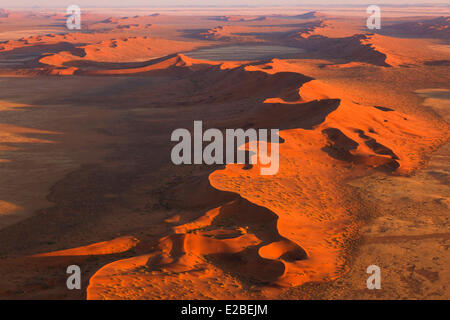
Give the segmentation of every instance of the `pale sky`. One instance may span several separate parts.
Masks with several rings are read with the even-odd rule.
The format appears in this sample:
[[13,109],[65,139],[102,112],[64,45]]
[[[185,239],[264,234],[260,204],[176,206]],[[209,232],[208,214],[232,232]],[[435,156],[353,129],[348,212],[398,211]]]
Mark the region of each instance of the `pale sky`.
[[84,7],[131,7],[135,6],[150,7],[181,6],[222,6],[251,5],[249,6],[262,5],[267,6],[292,5],[305,6],[322,5],[326,4],[336,6],[347,4],[360,5],[376,4],[377,5],[387,4],[392,5],[410,5],[417,4],[448,3],[448,0],[1,0],[0,8],[31,7],[67,7],[68,5],[75,4]]

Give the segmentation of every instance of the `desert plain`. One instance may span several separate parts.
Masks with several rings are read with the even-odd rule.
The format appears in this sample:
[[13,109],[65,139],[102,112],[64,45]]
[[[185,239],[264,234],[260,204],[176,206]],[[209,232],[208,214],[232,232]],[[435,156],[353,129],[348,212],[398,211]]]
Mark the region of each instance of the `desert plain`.
[[[382,8],[382,29],[368,30],[366,8],[188,8],[82,9],[81,30],[67,30],[65,9],[0,9],[0,299],[450,299],[449,247],[450,166],[449,126],[450,102],[450,19],[448,6]],[[279,171],[274,175],[260,175],[261,164],[175,165],[171,160],[171,133],[178,128],[191,129],[199,119],[205,128],[279,129]],[[82,290],[68,290],[66,284],[68,265],[79,265],[82,271]],[[382,289],[369,291],[366,282],[369,265],[380,266]]]

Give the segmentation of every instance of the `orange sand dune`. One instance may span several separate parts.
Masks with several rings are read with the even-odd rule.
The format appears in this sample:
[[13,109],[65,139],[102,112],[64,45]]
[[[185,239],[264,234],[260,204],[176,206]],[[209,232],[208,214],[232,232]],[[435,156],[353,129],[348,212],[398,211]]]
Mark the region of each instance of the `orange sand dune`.
[[[130,37],[121,39],[105,40],[95,44],[79,47],[77,49],[82,50],[83,54],[79,56],[66,51],[61,52],[45,56],[38,61],[50,67],[50,70],[61,70],[67,74],[72,74],[79,69],[78,65],[84,65],[89,66],[89,63],[93,63],[100,62],[104,63],[108,62],[112,63],[145,61],[150,57],[157,57],[179,51],[186,50],[190,50],[197,47],[196,43],[167,40],[159,38],[147,37]],[[137,70],[128,72],[134,74]],[[115,73],[113,72],[105,71],[105,73]]]
[[307,34],[310,36],[323,36],[329,38],[342,38],[349,37],[353,35],[362,33],[367,32],[364,19],[353,19],[349,18],[345,19],[334,19],[331,17],[326,16],[319,19],[320,24],[315,26],[316,27]]
[[[118,78],[126,84],[128,75],[133,82],[123,94],[114,82],[104,96],[80,95],[75,101],[81,105],[95,104],[121,107],[120,119],[133,113],[156,110],[130,109],[130,96],[141,106],[148,104],[147,97],[163,96],[154,104],[174,106],[175,112],[186,113],[190,120],[202,108],[212,108],[209,121],[219,128],[279,128],[282,140],[279,145],[280,169],[273,177],[259,175],[263,164],[243,165],[230,164],[193,176],[192,181],[176,176],[176,186],[160,187],[176,209],[164,212],[159,232],[135,237],[134,227],[129,236],[69,249],[38,254],[31,258],[59,257],[53,260],[76,256],[81,259],[96,255],[125,254],[97,262],[87,290],[87,299],[257,299],[278,297],[283,290],[310,282],[323,282],[343,276],[348,270],[349,253],[359,236],[365,209],[362,197],[347,181],[373,174],[410,175],[423,166],[428,155],[449,139],[448,125],[397,111],[395,106],[363,104],[349,94],[344,85],[337,87],[308,76],[308,57],[314,57],[314,64],[338,72],[353,72],[345,68],[366,68],[383,79],[391,69],[422,66],[431,61],[447,61],[448,50],[439,41],[395,38],[391,35],[372,34],[360,27],[363,22],[338,20],[313,11],[302,15],[286,16],[218,17],[225,25],[216,28],[214,19],[207,19],[203,29],[174,30],[158,24],[179,18],[155,16],[112,18],[89,16],[88,31],[27,37],[0,43],[0,60],[5,63],[2,74],[25,75],[119,75],[123,77],[104,77],[107,81]],[[295,64],[279,59],[255,63],[196,60],[179,53],[218,43],[260,42],[304,48],[306,53]],[[14,144],[51,142],[26,135],[56,133],[0,124],[0,150],[12,150]],[[124,132],[140,142],[135,126],[152,127],[157,121],[143,117],[142,121],[120,123],[111,130],[95,130],[109,133],[114,139]],[[416,26],[426,34],[446,34],[445,20],[437,19],[431,24]],[[152,212],[167,199],[160,195],[158,203],[139,201],[139,210]],[[133,193],[138,178],[128,188],[116,190],[124,204]],[[7,201],[0,201],[0,214],[16,211],[21,208]],[[7,67],[17,54],[32,57],[17,66]],[[170,83],[158,87],[151,76],[162,76]],[[148,30],[171,35],[167,38],[145,35]],[[272,143],[259,141],[259,147],[275,152]],[[0,104],[1,111],[28,105]],[[134,159],[137,163],[128,166],[138,172],[141,159]],[[107,165],[122,167],[119,157]],[[158,194],[158,190],[146,188],[142,194]],[[78,184],[90,179],[92,172],[88,171]],[[182,41],[182,35],[203,40]],[[252,152],[251,143],[240,147]],[[49,19],[61,19],[61,15],[50,15]],[[10,18],[9,13],[1,11],[0,15]],[[101,189],[95,196],[100,198],[104,195]],[[93,205],[92,211],[100,210],[101,206]],[[129,178],[126,171],[120,177]],[[237,26],[225,22],[239,22]]]
[[[17,211],[21,209],[20,207],[12,203],[7,202],[2,200],[0,200],[0,216],[3,216]],[[0,159],[0,162],[2,162],[2,159]]]
[[189,67],[193,65],[194,58],[193,60],[181,54],[176,54],[160,59],[156,59],[146,62],[144,66],[133,68],[126,68],[107,70],[100,70],[86,71],[85,74],[102,75],[115,75],[138,74],[152,71],[161,70],[165,70],[172,67]]
[[445,51],[430,50],[430,42],[418,39],[400,39],[382,35],[374,34],[366,37],[362,42],[363,44],[371,46],[375,50],[387,56],[385,62],[390,65],[393,66],[423,65],[426,61],[443,60],[447,58],[450,53],[450,48],[447,47]]
[[[439,143],[439,131],[431,128],[427,132],[431,141],[423,141],[421,137],[424,123],[416,119],[405,119],[404,115],[390,116],[389,125],[384,123],[383,112],[367,106],[352,105],[342,100],[340,107],[329,115],[323,124],[310,131],[300,129],[285,131],[280,134],[285,142],[280,147],[280,172],[275,176],[264,177],[258,174],[258,166],[244,172],[237,166],[229,164],[225,170],[214,172],[210,177],[211,184],[220,190],[236,192],[253,203],[268,208],[278,215],[278,230],[280,234],[305,250],[308,258],[297,261],[286,261],[276,258],[284,263],[286,271],[276,282],[281,285],[297,285],[309,281],[319,281],[336,277],[343,272],[343,251],[347,242],[357,230],[357,222],[348,213],[352,208],[341,201],[351,196],[342,181],[352,175],[366,171],[371,167],[407,172],[418,166],[420,161],[408,157],[410,148],[419,150],[431,142]],[[260,249],[260,254],[265,257],[276,257],[290,246],[280,242]],[[311,93],[310,82],[305,85],[306,93],[299,92],[303,98],[320,99],[325,98],[323,93],[319,92],[315,95]],[[352,163],[355,167],[352,174],[349,169],[338,163],[342,161]],[[330,163],[325,160],[327,154],[339,161]],[[317,88],[321,85],[313,84],[311,88]],[[286,197],[295,193],[296,197]],[[358,165],[364,170],[359,172]]]
[[7,101],[0,101],[0,111],[3,111],[12,110],[16,108],[29,108],[33,106],[25,104],[11,102]]
[[[289,241],[281,239],[274,228],[274,216],[266,209],[254,205],[243,199],[239,199],[212,210],[195,222],[174,227],[174,234],[160,240],[155,253],[125,260],[118,261],[101,268],[90,280],[90,285],[87,291],[88,299],[99,299],[113,296],[104,293],[106,287],[113,287],[116,281],[130,281],[142,284],[143,291],[134,292],[121,297],[120,291],[114,290],[114,298],[141,298],[180,297],[188,299],[193,298],[201,294],[208,298],[227,298],[245,296],[235,291],[243,286],[234,277],[227,276],[221,269],[235,268],[239,265],[241,277],[252,279],[259,282],[266,282],[282,275],[284,271],[283,266],[259,256],[254,247],[269,241]],[[227,227],[218,227],[221,223],[219,219],[223,219],[243,222],[248,224],[247,229]],[[294,258],[294,252],[298,252],[297,257],[304,257],[304,251],[291,244],[291,248],[287,250]],[[111,277],[111,271],[120,273],[120,277]],[[220,268],[211,266],[211,260],[215,264],[219,264]],[[239,217],[240,212],[245,212],[245,217]],[[132,276],[139,269],[137,277]],[[191,286],[195,286],[195,291],[190,290]],[[131,273],[123,278],[124,273]],[[206,227],[214,229],[205,230]]]
[[323,21],[321,20],[308,20],[307,22],[301,21],[300,23],[292,24],[276,24],[272,26],[268,23],[265,25],[254,25],[250,24],[242,25],[225,25],[194,33],[194,37],[215,41],[238,42],[262,42],[273,41],[277,43],[286,43],[292,38],[298,36],[302,36],[306,37],[313,33],[315,29],[324,26]]
[[[111,69],[105,65],[101,67],[96,63],[125,63],[142,62],[171,54],[193,50],[213,41],[228,43],[257,42],[265,42],[298,47],[307,51],[303,56],[338,60],[337,68],[351,67],[369,64],[380,66],[397,66],[419,65],[433,61],[444,61],[449,50],[430,50],[431,44],[426,38],[418,48],[416,39],[401,39],[383,35],[368,33],[359,20],[346,21],[321,15],[315,12],[306,14],[309,19],[293,16],[289,18],[298,19],[301,23],[279,24],[272,25],[270,21],[257,25],[250,24],[225,25],[203,30],[184,31],[192,38],[197,38],[197,41],[183,41],[153,36],[147,36],[147,29],[156,28],[157,32],[166,32],[163,26],[152,26],[153,16],[103,19],[89,25],[93,28],[91,32],[75,32],[59,34],[35,35],[17,40],[10,40],[0,44],[0,58],[14,58],[15,54],[37,56],[19,67],[10,68],[2,74],[34,74],[71,75],[80,72],[80,66],[90,69]],[[112,25],[112,29],[105,30],[95,29],[101,25]],[[433,20],[442,23],[441,18]]]
[[316,11],[312,11],[303,14],[291,16],[285,16],[285,17],[293,19],[319,19],[327,17],[327,15],[323,13]]
[[437,18],[424,20],[403,22],[389,25],[383,27],[380,31],[381,34],[390,34],[401,35],[411,37],[426,37],[442,39],[448,41],[450,38],[450,18],[443,16]]
[[136,246],[139,241],[135,237],[125,236],[111,240],[71,249],[64,250],[33,255],[32,257],[37,258],[47,257],[66,256],[77,256],[98,255],[102,255],[125,252]]
[[20,127],[2,124],[0,124],[0,143],[53,143],[52,141],[41,139],[36,138],[26,137],[27,134],[56,134],[58,133],[47,131]]
[[217,41],[225,41],[248,42],[263,42],[265,39],[259,39],[256,34],[252,35],[251,32],[254,31],[261,32],[261,28],[254,28],[250,26],[223,25],[225,26],[219,26],[203,31],[199,32],[197,36],[202,39]]
[[[119,23],[111,30],[94,30],[90,32],[81,31],[56,34],[52,33],[44,35],[34,35],[15,40],[10,40],[0,43],[0,61],[5,61],[6,65],[2,66],[2,74],[42,74],[71,75],[78,70],[76,64],[90,63],[94,62],[107,63],[134,62],[145,61],[151,58],[155,58],[183,51],[189,51],[204,45],[197,41],[187,41],[173,40],[147,35],[151,26],[144,18],[131,18],[126,20],[118,18]],[[17,61],[17,56],[23,57],[28,56],[22,64]],[[10,59],[16,63],[9,64]],[[149,16],[147,20],[153,18]],[[132,29],[134,33],[130,33]]]
[[[306,120],[300,127],[279,132],[284,142],[279,146],[280,170],[275,176],[260,176],[260,163],[242,171],[242,165],[228,164],[224,170],[217,170],[209,176],[210,183],[216,189],[237,194],[239,198],[208,211],[192,222],[177,224],[181,217],[167,220],[174,225],[172,234],[159,240],[151,253],[109,264],[98,270],[91,279],[87,292],[88,299],[98,299],[213,298],[244,298],[270,297],[276,295],[280,288],[300,285],[306,282],[335,279],[346,272],[346,253],[350,244],[357,236],[360,224],[357,213],[361,208],[353,188],[345,183],[348,179],[366,175],[376,171],[406,174],[421,166],[424,154],[429,152],[449,138],[425,120],[406,115],[386,107],[360,105],[353,102],[339,90],[294,72],[296,67],[275,59],[267,64],[251,65],[226,71],[257,78],[264,74],[270,79],[282,76],[297,80],[290,83],[286,82],[274,93],[289,92],[288,96],[266,96],[265,106],[278,106],[277,113],[288,112],[292,115],[269,118],[282,127],[291,127],[293,113]],[[270,127],[266,114],[262,114],[261,119],[255,118],[255,127]],[[252,291],[247,285],[247,281],[259,283],[261,291]],[[338,104],[333,110],[325,107],[330,104]],[[195,65],[194,60],[180,68]]]
[[[55,142],[50,140],[39,138],[34,138],[26,135],[33,134],[43,134],[48,135],[53,134],[57,134],[59,133],[49,131],[20,127],[10,125],[2,124],[0,122],[0,150],[19,150],[15,145],[19,145],[25,143],[53,143]],[[2,110],[9,110],[8,108],[15,107],[19,106],[13,103],[12,105],[6,105],[6,109]],[[0,158],[0,162],[7,162],[7,160]],[[20,107],[24,107],[21,104]]]
[[[51,52],[47,49],[52,47],[49,46],[58,44],[62,47],[71,43],[72,47],[74,46],[80,45],[88,43],[94,43],[99,41],[106,36],[109,36],[99,33],[90,33],[80,32],[75,32],[56,34],[52,33],[41,35],[33,35],[15,40],[10,40],[0,43],[0,52],[4,52],[25,47],[36,47],[36,49],[39,49],[44,52]],[[63,51],[63,48],[59,49]]]
[[[322,36],[311,36],[307,33],[306,37],[302,35],[296,35],[289,41],[294,45],[300,46],[312,52],[321,52],[326,57],[345,60],[347,62],[364,62],[375,65],[382,66],[391,66],[386,61],[386,54],[377,50],[366,40],[371,36],[364,34],[356,34],[348,37],[340,38],[330,38]],[[328,48],[325,51],[324,48]]]

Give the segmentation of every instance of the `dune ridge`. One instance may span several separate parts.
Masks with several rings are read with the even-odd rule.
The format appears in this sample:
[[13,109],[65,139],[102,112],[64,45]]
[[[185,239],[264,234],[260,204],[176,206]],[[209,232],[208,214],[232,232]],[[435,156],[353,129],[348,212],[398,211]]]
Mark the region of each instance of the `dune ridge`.
[[[351,179],[379,171],[398,174],[409,174],[424,163],[421,157],[413,156],[437,148],[445,139],[438,128],[421,120],[387,108],[360,105],[343,96],[342,92],[315,80],[304,78],[296,86],[283,89],[289,92],[288,97],[267,97],[264,104],[283,106],[290,109],[305,110],[301,117],[313,123],[304,123],[279,133],[284,142],[280,145],[280,171],[274,176],[262,176],[258,175],[261,164],[256,164],[250,169],[242,170],[242,165],[229,165],[210,174],[209,179],[211,186],[218,190],[230,192],[238,197],[206,212],[196,220],[186,223],[174,219],[169,222],[174,224],[172,234],[160,239],[149,254],[114,262],[98,270],[91,279],[87,292],[87,299],[118,299],[181,298],[205,297],[210,298],[251,298],[275,296],[282,288],[300,285],[312,281],[327,281],[342,276],[347,270],[347,252],[358,235],[360,223],[358,212],[364,209],[355,194],[355,190],[344,182]],[[251,77],[263,73],[270,77],[295,74],[296,67],[275,59],[268,63],[247,65],[235,72],[245,72]],[[307,114],[313,110],[304,107],[312,104],[318,109],[336,100],[339,106],[318,119]],[[257,283],[260,291],[253,291],[248,283]],[[195,66],[196,61],[190,61],[180,69]],[[213,63],[209,68],[216,68],[217,64]]]

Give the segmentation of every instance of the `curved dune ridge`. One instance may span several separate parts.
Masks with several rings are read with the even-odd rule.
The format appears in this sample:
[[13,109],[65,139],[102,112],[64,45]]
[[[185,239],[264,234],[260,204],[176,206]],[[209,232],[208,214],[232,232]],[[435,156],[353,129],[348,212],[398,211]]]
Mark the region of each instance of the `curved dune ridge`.
[[[113,262],[99,269],[91,278],[87,290],[87,299],[152,299],[173,298],[192,299],[205,298],[218,299],[275,297],[282,289],[313,281],[327,281],[343,275],[347,269],[346,258],[352,242],[357,238],[360,222],[357,213],[364,209],[353,189],[345,181],[379,171],[406,175],[421,165],[424,154],[433,150],[448,138],[434,125],[383,106],[368,106],[359,104],[345,97],[344,93],[317,80],[313,80],[296,72],[297,66],[275,59],[267,63],[238,66],[220,65],[186,58],[177,54],[142,68],[147,72],[158,69],[175,67],[178,72],[200,72],[207,77],[222,72],[236,75],[235,85],[230,93],[239,95],[240,84],[248,84],[251,78],[256,78],[261,83],[261,75],[268,81],[283,81],[283,86],[266,92],[277,96],[266,96],[264,106],[273,108],[275,125],[268,121],[266,112],[263,118],[255,119],[255,127],[279,127],[283,142],[279,145],[280,169],[275,176],[260,176],[260,162],[244,170],[242,165],[231,164],[209,175],[209,184],[217,190],[231,192],[231,199],[219,198],[218,204],[193,221],[184,221],[182,214],[167,220],[173,231],[152,245],[147,254]],[[119,73],[141,73],[142,69],[130,68]],[[224,85],[227,77],[220,76],[218,85]],[[272,144],[260,141],[260,145],[269,149]],[[206,88],[208,92],[223,93]]]

